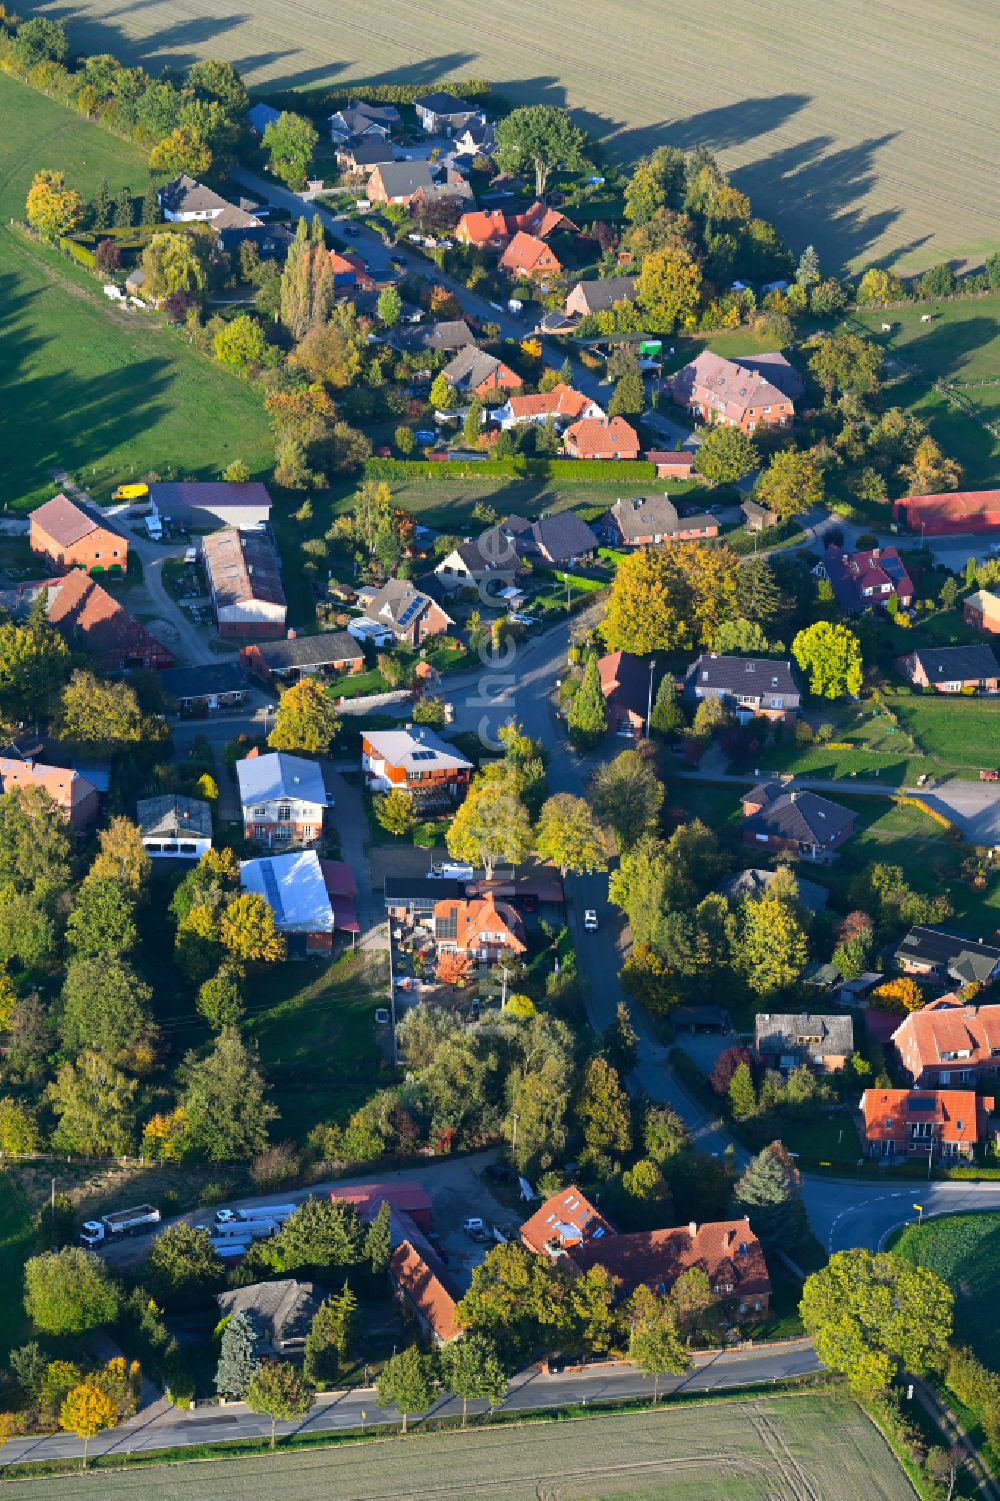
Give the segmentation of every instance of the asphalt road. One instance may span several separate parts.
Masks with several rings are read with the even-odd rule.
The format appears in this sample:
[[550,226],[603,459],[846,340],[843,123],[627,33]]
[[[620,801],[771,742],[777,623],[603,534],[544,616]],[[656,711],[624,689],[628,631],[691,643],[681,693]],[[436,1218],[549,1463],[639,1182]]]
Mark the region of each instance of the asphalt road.
[[[270,1419],[251,1413],[242,1402],[180,1413],[162,1401],[138,1414],[131,1422],[95,1438],[89,1445],[89,1455],[119,1454],[123,1457],[143,1451],[270,1436]],[[628,1366],[609,1363],[576,1372],[542,1375],[532,1369],[514,1378],[501,1411],[529,1412],[582,1403],[599,1403],[653,1395],[653,1383]],[[660,1392],[720,1390],[765,1382],[778,1382],[813,1372],[820,1368],[809,1342],[804,1340],[725,1353],[698,1355],[686,1376],[660,1381]],[[317,1433],[399,1423],[395,1409],[379,1409],[373,1388],[322,1394],[303,1423],[278,1423],[278,1434],[297,1431]],[[81,1442],[72,1435],[58,1434],[37,1438],[13,1439],[3,1450],[5,1464],[75,1458],[81,1454]],[[461,1416],[461,1402],[443,1395],[426,1417]],[[485,1403],[469,1403],[470,1413],[484,1412]],[[411,1416],[411,1427],[420,1421]]]

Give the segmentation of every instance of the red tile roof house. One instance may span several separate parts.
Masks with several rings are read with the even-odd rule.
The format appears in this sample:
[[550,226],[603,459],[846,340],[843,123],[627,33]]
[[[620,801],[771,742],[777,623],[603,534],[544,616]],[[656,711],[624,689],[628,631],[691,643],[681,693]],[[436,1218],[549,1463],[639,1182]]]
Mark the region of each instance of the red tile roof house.
[[861,1135],[868,1154],[872,1158],[893,1160],[917,1157],[933,1159],[973,1158],[978,1145],[989,1137],[988,1118],[994,1110],[994,1098],[981,1096],[970,1090],[923,1091],[900,1089],[867,1089],[862,1096],[859,1107]]
[[456,241],[471,248],[501,250],[509,243],[510,235],[507,225],[507,218],[500,209],[494,210],[477,210],[463,214],[454,232],[454,237]]
[[572,458],[592,460],[618,460],[633,461],[638,459],[640,448],[638,434],[623,417],[615,416],[610,421],[586,418],[567,428],[563,436],[564,451]]
[[950,1087],[960,1084],[975,1087],[984,1079],[996,1079],[1000,1072],[1000,1003],[980,1007],[966,1006],[923,1009],[906,1016],[892,1034],[892,1045],[899,1063],[917,1087]]
[[690,702],[699,703],[707,698],[717,698],[732,709],[741,724],[756,718],[790,725],[795,723],[801,704],[801,691],[788,661],[711,653],[700,655],[687,670],[684,681],[684,695]]
[[676,506],[666,495],[655,496],[619,498],[608,512],[604,523],[615,545],[627,548],[649,547],[668,541],[686,541],[717,537],[720,530],[716,516],[706,512],[697,512],[681,516]]
[[461,954],[478,963],[495,963],[504,958],[516,958],[526,951],[524,923],[516,910],[506,902],[496,902],[491,893],[480,900],[442,900],[435,904],[433,923],[436,947],[439,955],[443,953]]
[[988,532],[1000,527],[1000,489],[971,492],[949,492],[906,497],[893,503],[893,518],[902,521],[913,531],[925,536]]
[[600,658],[598,664],[601,691],[607,706],[608,732],[614,735],[635,738],[641,737],[646,724],[651,688],[655,696],[656,682],[650,671],[650,664],[639,657],[617,650]]
[[73,832],[80,832],[91,826],[97,818],[99,809],[99,795],[95,787],[77,771],[17,757],[0,757],[0,794],[5,794],[18,787],[40,787],[65,816]]
[[761,1247],[745,1219],[620,1235],[576,1188],[572,1187],[554,1194],[521,1228],[521,1240],[527,1249],[555,1260],[564,1259],[569,1267],[583,1273],[595,1264],[603,1266],[623,1283],[619,1295],[626,1296],[642,1284],[658,1292],[667,1292],[683,1271],[698,1266],[705,1271],[715,1294],[735,1316],[761,1317],[767,1310],[771,1284]]
[[1000,594],[985,589],[981,589],[966,598],[963,604],[963,622],[985,634],[1000,634]]
[[542,425],[550,418],[558,425],[586,419],[606,420],[606,414],[597,402],[563,383],[559,383],[546,393],[511,397],[495,414],[502,428],[510,428],[522,423]]
[[32,512],[30,518],[29,544],[31,550],[44,556],[53,564],[66,568],[81,568],[107,571],[112,568],[127,570],[128,541],[116,531],[104,526],[62,493]]
[[894,665],[901,675],[916,686],[931,687],[938,693],[953,694],[978,691],[992,694],[1000,690],[1000,668],[990,646],[984,643],[964,646],[922,648],[896,659]]
[[423,802],[442,801],[445,805],[461,800],[468,786],[473,764],[427,727],[382,731],[365,731],[362,736],[362,766],[368,791],[406,790]]
[[675,403],[685,407],[704,421],[739,427],[749,434],[761,427],[779,427],[789,425],[795,416],[793,399],[773,382],[779,378],[775,372],[768,378],[754,367],[752,361],[733,362],[706,350],[675,374],[671,382],[671,396]]
[[390,1261],[389,1274],[397,1299],[411,1310],[424,1337],[440,1346],[455,1340],[462,1332],[455,1319],[457,1299],[447,1280],[447,1275],[441,1263],[428,1251],[419,1250],[407,1239],[395,1248]]
[[88,574],[76,568],[49,595],[48,622],[60,632],[72,649],[78,647],[93,655],[107,671],[122,671],[134,668],[171,669],[174,661],[169,650],[155,638]]
[[742,800],[744,820],[742,831],[744,843],[813,860],[828,858],[854,831],[855,814],[813,792],[793,790],[778,781],[762,785],[745,794]]
[[901,608],[908,608],[913,602],[913,584],[896,549],[892,547],[871,549],[863,552],[848,553],[835,546],[829,546],[823,559],[813,571],[816,575],[829,581],[840,606],[847,614],[859,614],[871,608],[884,609],[893,597]]
[[515,278],[527,278],[559,275],[563,268],[555,253],[544,240],[519,230],[510,243],[499,260],[499,267]]
[[448,383],[464,393],[482,398],[495,391],[517,391],[524,385],[521,377],[502,361],[472,345],[467,345],[460,350],[442,372]]

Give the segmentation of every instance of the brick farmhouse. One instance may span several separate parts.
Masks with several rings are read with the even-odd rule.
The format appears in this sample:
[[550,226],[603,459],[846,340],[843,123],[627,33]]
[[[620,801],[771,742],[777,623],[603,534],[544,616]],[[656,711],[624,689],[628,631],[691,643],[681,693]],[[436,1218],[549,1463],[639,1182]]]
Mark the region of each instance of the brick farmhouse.
[[29,543],[31,550],[46,557],[51,564],[66,568],[78,567],[87,570],[127,569],[128,541],[116,531],[102,524],[91,514],[61,493],[31,513],[30,520]]
[[742,798],[744,821],[742,828],[743,842],[800,858],[816,859],[827,857],[854,832],[855,814],[813,792],[794,790],[779,782],[761,784]]
[[699,703],[707,699],[717,699],[733,711],[742,724],[756,718],[787,724],[794,724],[801,704],[801,691],[788,661],[710,653],[699,656],[688,669],[684,681],[684,695],[690,702]]
[[798,383],[797,374],[781,355],[769,355],[732,361],[706,350],[676,373],[671,382],[671,398],[705,422],[737,427],[749,434],[760,428],[785,427],[793,421],[795,409],[791,392]]
[[953,694],[976,692],[996,693],[1000,688],[1000,668],[990,646],[984,643],[964,646],[936,647],[924,647],[896,659],[895,665],[900,674],[917,687],[931,688],[938,693]]
[[74,833],[84,831],[96,821],[99,809],[99,793],[86,777],[74,770],[50,765],[32,759],[17,757],[0,757],[0,794],[6,794],[16,788],[36,787],[44,791],[65,817]]

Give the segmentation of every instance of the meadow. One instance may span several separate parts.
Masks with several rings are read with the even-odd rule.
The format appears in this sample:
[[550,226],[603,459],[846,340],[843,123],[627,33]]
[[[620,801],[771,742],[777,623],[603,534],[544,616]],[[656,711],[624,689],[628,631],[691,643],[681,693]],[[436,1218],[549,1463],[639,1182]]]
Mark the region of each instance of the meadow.
[[98,282],[68,259],[21,236],[7,221],[23,216],[25,195],[36,169],[58,167],[86,198],[92,196],[106,176],[113,196],[126,183],[137,196],[146,190],[148,179],[142,153],[60,105],[6,77],[0,76],[0,277],[0,394],[8,437],[4,446],[4,500],[11,508],[26,509],[52,494],[51,470],[64,469],[104,500],[115,484],[154,469],[164,477],[215,479],[233,458],[242,457],[254,473],[264,475],[273,450],[259,396],[229,373],[188,347],[184,337],[145,312],[120,313],[102,296]]
[[[887,394],[892,403],[910,408],[925,421],[946,452],[962,465],[967,486],[994,486],[1000,463],[1000,441],[981,424],[985,421],[1000,427],[1000,294],[948,302],[930,302],[902,308],[858,314],[851,320],[884,347],[890,360],[888,375],[897,377]],[[953,402],[934,387],[936,382],[944,383],[954,395]],[[922,324],[921,317],[929,312],[932,323]],[[891,325],[888,334],[882,331],[883,322]]]
[[1000,1313],[997,1306],[996,1290],[1000,1269],[1000,1214],[984,1212],[979,1214],[945,1216],[928,1221],[921,1225],[911,1224],[902,1231],[892,1247],[897,1254],[938,1274],[956,1293],[955,1326],[958,1340],[971,1346],[982,1360],[996,1369],[1000,1350]]
[[[221,1501],[257,1489],[278,1501],[349,1501],[362,1496],[368,1501],[450,1498],[472,1501],[495,1497],[518,1501],[558,1497],[560,1501],[716,1501],[769,1501],[776,1496],[823,1497],[823,1501],[905,1501],[914,1491],[883,1439],[855,1405],[832,1391],[821,1396],[805,1395],[670,1408],[569,1422],[418,1436],[408,1441],[388,1440],[212,1463],[210,1481],[201,1463],[143,1470],[141,1481],[130,1470],[100,1472],[99,1488],[109,1501],[141,1492],[146,1501],[181,1501],[210,1492]],[[44,1481],[50,1501],[71,1501],[94,1492],[93,1478],[74,1476]],[[37,1482],[12,1480],[5,1486],[11,1501],[34,1494]]]
[[232,60],[256,87],[336,86],[388,76],[427,86],[450,77],[488,77],[510,101],[569,104],[581,122],[625,161],[665,141],[688,149],[704,144],[717,153],[763,215],[776,220],[796,250],[813,241],[831,269],[887,260],[915,270],[947,258],[978,260],[996,246],[1000,182],[993,166],[1000,152],[1000,120],[995,107],[1000,45],[992,0],[904,0],[889,12],[860,0],[798,8],[761,0],[720,13],[693,0],[653,6],[634,0],[609,0],[602,6],[557,0],[539,10],[532,0],[513,0],[486,25],[477,0],[373,10],[366,0],[343,0],[303,8],[292,0],[252,0],[235,10],[223,0],[208,0],[195,11],[172,0],[123,7],[114,0],[80,0],[69,10],[36,0],[26,8],[68,20],[72,45],[89,52],[113,52],[156,71],[207,56]]

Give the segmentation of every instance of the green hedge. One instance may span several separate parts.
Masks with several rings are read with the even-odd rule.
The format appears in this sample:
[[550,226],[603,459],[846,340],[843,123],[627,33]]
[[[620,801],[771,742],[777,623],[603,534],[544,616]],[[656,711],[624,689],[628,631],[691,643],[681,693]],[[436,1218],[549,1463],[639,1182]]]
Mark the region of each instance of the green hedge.
[[532,478],[542,482],[604,487],[652,483],[656,478],[654,465],[640,461],[629,462],[534,459],[518,456],[482,461],[437,462],[421,460],[371,459],[365,464],[365,478],[390,481],[414,478],[423,478],[445,482],[455,478]]
[[58,244],[61,249],[88,269],[94,269],[96,262],[95,252],[90,250],[84,245],[75,242],[67,237],[60,237]]
[[487,80],[477,79],[460,80],[446,79],[436,83],[414,84],[388,82],[369,85],[349,85],[316,91],[284,91],[255,95],[251,102],[264,102],[281,111],[321,115],[333,113],[346,101],[357,100],[374,104],[412,105],[417,99],[436,91],[447,92],[471,103],[480,104],[491,96],[492,86]]

